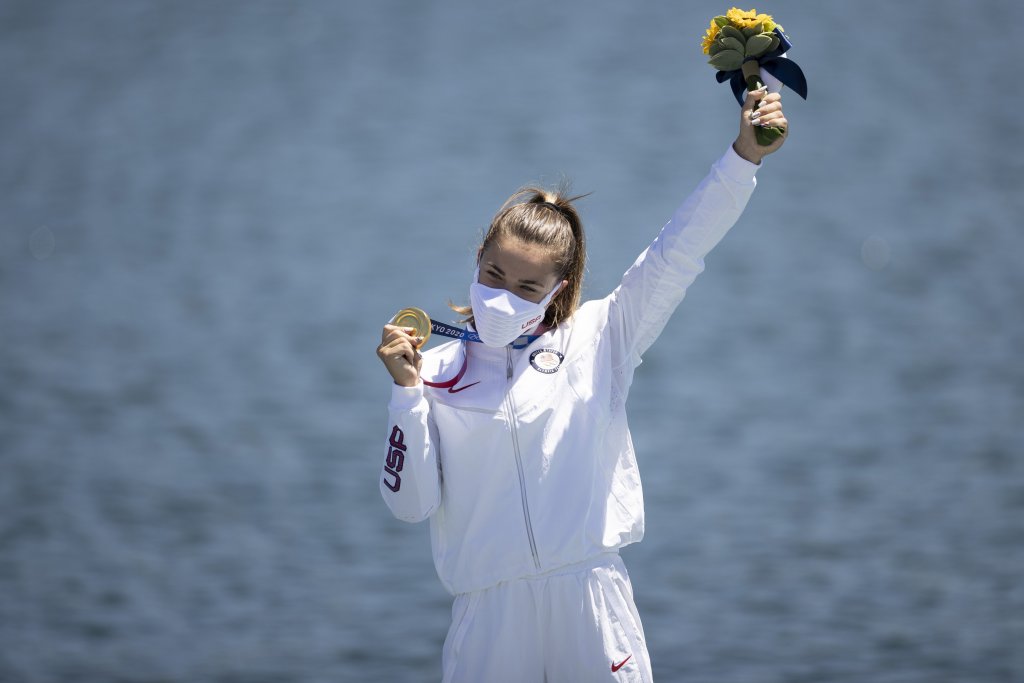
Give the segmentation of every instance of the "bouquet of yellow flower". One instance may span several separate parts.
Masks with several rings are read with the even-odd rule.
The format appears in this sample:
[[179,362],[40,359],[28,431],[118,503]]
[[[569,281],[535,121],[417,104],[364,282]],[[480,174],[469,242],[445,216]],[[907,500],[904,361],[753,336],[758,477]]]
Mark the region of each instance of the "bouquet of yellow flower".
[[[798,65],[785,57],[792,45],[779,26],[770,15],[757,13],[754,9],[746,11],[733,7],[725,15],[713,17],[703,39],[703,52],[710,57],[709,64],[718,70],[717,82],[729,81],[736,98],[742,106],[746,89],[751,91],[764,87],[763,79],[771,81],[770,90],[779,90],[785,84],[803,98],[807,98],[807,84],[805,76]],[[781,127],[757,127],[756,133],[759,144],[769,145],[785,133]]]

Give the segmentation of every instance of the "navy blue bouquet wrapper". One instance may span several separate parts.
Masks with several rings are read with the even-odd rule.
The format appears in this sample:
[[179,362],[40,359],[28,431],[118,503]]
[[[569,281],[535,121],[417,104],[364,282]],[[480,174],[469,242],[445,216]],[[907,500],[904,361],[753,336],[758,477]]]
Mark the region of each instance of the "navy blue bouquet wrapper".
[[[730,53],[723,60],[713,53],[711,63],[717,70],[716,79],[719,83],[728,82],[737,102],[742,106],[748,91],[758,90],[768,82],[769,92],[778,92],[782,86],[788,87],[805,100],[808,94],[807,80],[800,66],[785,55],[793,46],[778,26],[772,32],[753,36],[755,40],[765,41],[774,35],[776,47],[755,56],[747,56],[740,61],[733,53],[743,54],[742,49],[751,49],[741,41],[740,30],[729,28],[730,34],[722,36],[723,40],[730,40],[731,49],[718,51]],[[757,126],[756,135],[759,145],[768,146],[786,133],[783,128],[774,126]],[[732,65],[738,63],[737,68],[723,68],[722,64]],[[750,44],[752,36],[745,36],[746,41]]]

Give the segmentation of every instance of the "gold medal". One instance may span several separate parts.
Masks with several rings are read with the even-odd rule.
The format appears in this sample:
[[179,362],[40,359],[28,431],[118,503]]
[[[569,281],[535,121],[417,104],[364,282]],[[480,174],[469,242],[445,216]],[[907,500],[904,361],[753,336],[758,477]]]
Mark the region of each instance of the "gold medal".
[[402,309],[391,318],[390,324],[406,328],[412,328],[416,329],[415,336],[422,337],[422,343],[418,346],[424,346],[431,333],[431,322],[429,317],[423,310],[413,307]]

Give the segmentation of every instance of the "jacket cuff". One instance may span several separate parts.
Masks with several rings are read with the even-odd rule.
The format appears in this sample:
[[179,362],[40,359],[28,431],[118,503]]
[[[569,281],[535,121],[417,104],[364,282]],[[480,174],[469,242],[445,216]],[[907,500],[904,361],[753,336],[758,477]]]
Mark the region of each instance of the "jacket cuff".
[[424,386],[422,381],[412,387],[405,387],[397,384],[393,384],[391,397],[389,405],[389,409],[395,411],[409,411],[415,408],[423,398],[424,394]]
[[730,144],[725,153],[719,160],[716,165],[721,173],[730,179],[738,183],[745,184],[752,182],[757,171],[763,165],[749,162],[738,155],[731,144]]

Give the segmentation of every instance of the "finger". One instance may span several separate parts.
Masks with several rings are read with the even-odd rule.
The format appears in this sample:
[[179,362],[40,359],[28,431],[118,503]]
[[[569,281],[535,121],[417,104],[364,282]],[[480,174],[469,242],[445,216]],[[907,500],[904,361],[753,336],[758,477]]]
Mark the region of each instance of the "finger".
[[411,341],[418,339],[421,341],[413,343],[422,343],[422,338],[413,336],[416,332],[415,328],[401,327],[390,325],[386,325],[382,337],[382,343],[388,343],[396,339],[406,339]]
[[753,121],[752,120],[753,125],[762,126],[778,126],[780,127],[785,125],[787,120],[781,113],[771,114],[772,115],[763,116]]
[[413,363],[415,358],[416,351],[407,339],[396,339],[378,348],[378,355],[386,364],[403,363]]
[[753,124],[759,128],[774,128],[785,129],[787,124],[786,124],[785,120],[772,120],[774,121],[769,121],[762,124]]
[[765,107],[754,111],[751,115],[751,119],[752,121],[772,119],[775,118],[783,117],[784,115],[781,108],[777,107]]
[[382,337],[390,333],[397,332],[403,332],[409,335],[415,334],[417,328],[411,327],[402,327],[394,325],[389,323],[384,325]]
[[417,347],[424,341],[421,337],[413,337],[405,339],[397,340],[394,347],[396,354],[407,362],[412,365],[416,365],[418,359],[421,355]]
[[400,330],[409,333],[416,332],[416,328],[401,328],[396,325],[392,325],[389,323],[384,326],[384,333],[391,332],[396,330]]
[[762,100],[761,104],[756,110],[763,113],[765,112],[782,111],[782,106],[781,102],[777,101],[771,102],[767,102]]
[[782,111],[782,103],[777,101],[776,102],[764,103],[763,100],[759,107],[752,112],[752,116],[757,115],[765,115],[763,114]]
[[421,336],[413,336],[399,329],[395,334],[388,337],[382,343],[388,344],[399,341],[408,343],[415,348],[421,347],[425,340],[425,338]]
[[418,353],[412,345],[407,345],[402,348],[402,360],[407,363],[411,366],[415,367],[416,357]]
[[403,345],[410,345],[410,340],[406,337],[399,334],[387,338],[378,348],[379,352],[389,355],[393,355],[397,353]]
[[760,101],[768,94],[767,89],[764,85],[762,88],[753,91],[749,91],[744,102],[743,109],[745,111],[750,111],[756,108],[759,101]]
[[757,102],[754,108],[749,110],[745,108],[743,114],[752,122],[768,113],[781,111],[781,105],[780,96],[776,93],[770,93]]

